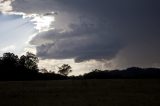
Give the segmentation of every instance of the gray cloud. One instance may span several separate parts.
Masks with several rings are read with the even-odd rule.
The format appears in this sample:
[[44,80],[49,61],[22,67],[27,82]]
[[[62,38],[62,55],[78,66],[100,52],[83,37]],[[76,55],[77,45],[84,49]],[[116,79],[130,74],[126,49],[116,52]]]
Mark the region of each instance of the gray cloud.
[[160,16],[159,12],[160,8],[160,1],[156,0],[68,0],[70,1],[62,0],[16,0],[13,4],[13,8],[15,11],[19,11],[27,13],[45,13],[53,11],[58,13],[56,17],[56,22],[52,25],[54,25],[56,29],[41,33],[34,37],[30,43],[36,45],[39,56],[45,59],[59,59],[74,58],[76,62],[79,62],[92,59],[100,60],[103,59],[108,59],[108,60],[117,58],[117,64],[122,63],[120,65],[125,67],[131,65],[138,65],[142,66],[151,65],[155,63],[159,65],[160,61],[159,55],[160,51],[159,44],[160,46]]
[[122,45],[117,36],[112,33],[111,32],[106,24],[102,23],[94,22],[97,24],[91,23],[71,24],[70,23],[70,27],[71,31],[66,31],[64,32],[60,30],[52,30],[38,34],[35,38],[32,39],[31,44],[38,45],[37,48],[38,56],[39,56],[45,59],[51,58],[58,59],[63,59],[74,58],[76,62],[81,62],[86,60],[97,59],[95,60],[107,59],[109,60],[115,57],[118,52],[122,47]]

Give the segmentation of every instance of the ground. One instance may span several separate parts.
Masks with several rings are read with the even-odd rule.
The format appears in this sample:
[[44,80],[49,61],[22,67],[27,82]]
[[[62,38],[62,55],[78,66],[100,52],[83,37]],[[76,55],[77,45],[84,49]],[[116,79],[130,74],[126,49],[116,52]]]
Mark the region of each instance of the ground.
[[135,80],[131,79],[112,79],[108,80],[62,80],[56,81],[58,80],[52,81],[14,81],[0,82],[0,106],[160,106],[160,80],[152,79],[144,79],[146,80],[139,79]]

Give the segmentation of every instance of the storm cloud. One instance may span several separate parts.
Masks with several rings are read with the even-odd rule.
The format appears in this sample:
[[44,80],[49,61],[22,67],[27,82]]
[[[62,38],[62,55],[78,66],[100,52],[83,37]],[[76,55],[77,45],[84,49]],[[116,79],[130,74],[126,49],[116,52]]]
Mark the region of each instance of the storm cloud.
[[[160,16],[159,9],[160,1],[156,0],[67,0],[16,0],[12,4],[13,10],[28,13],[42,13],[44,14],[52,11],[58,13],[55,17],[55,22],[53,23],[54,29],[37,34],[30,42],[32,45],[36,45],[37,49],[37,54],[43,59],[75,59],[76,62],[80,62],[88,60],[100,60],[104,59],[107,60],[116,60],[119,64],[122,63],[121,66],[135,65],[146,66],[146,65],[159,64],[160,60],[159,56],[160,50],[159,46],[160,44]],[[135,60],[142,60],[136,63]]]
[[109,60],[115,57],[119,50],[123,47],[120,41],[120,37],[118,40],[118,36],[114,35],[110,30],[106,24],[96,22],[96,24],[92,23],[70,24],[72,25],[69,26],[70,30],[71,31],[56,30],[52,30],[38,34],[35,38],[34,37],[30,43],[34,45],[39,45],[41,46],[37,46],[37,50],[38,56],[43,58],[46,59],[50,58],[59,59],[70,59],[74,58],[76,62],[81,62],[86,60],[97,59],[95,60],[107,59]]

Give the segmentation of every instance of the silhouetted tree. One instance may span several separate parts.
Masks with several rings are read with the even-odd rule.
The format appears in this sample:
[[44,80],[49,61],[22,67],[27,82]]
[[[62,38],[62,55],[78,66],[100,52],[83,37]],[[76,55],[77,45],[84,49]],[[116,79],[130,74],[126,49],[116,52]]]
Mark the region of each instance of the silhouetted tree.
[[63,64],[60,68],[59,66],[59,71],[58,72],[62,75],[67,76],[71,71],[72,73],[71,66],[67,64]]
[[12,53],[5,53],[4,53],[2,58],[1,56],[1,64],[3,68],[8,69],[13,69],[17,67],[19,60],[18,56]]
[[45,69],[43,69],[39,70],[37,64],[39,60],[38,59],[35,55],[29,52],[27,52],[26,55],[22,55],[19,59],[18,56],[12,53],[4,53],[2,57],[0,57],[0,80],[54,80],[75,79],[98,79],[123,78],[160,78],[160,69],[158,68],[144,68],[132,67],[127,69],[121,70],[111,70],[113,71],[105,70],[97,70],[99,69],[92,70],[92,72],[84,74],[83,76],[73,76],[69,77],[67,76],[71,71],[72,73],[71,66],[67,64],[64,64],[60,67],[59,68],[58,74],[57,74],[52,71],[48,71]]
[[47,69],[43,68],[44,69],[40,69],[39,72],[44,73],[48,73]]
[[37,59],[39,58],[35,57],[37,56],[29,52],[27,52],[25,57],[25,55],[23,55],[21,56],[19,62],[20,66],[27,68],[25,69],[33,70],[37,70],[38,72],[38,65],[37,64],[39,60]]
[[26,55],[22,55],[20,58],[16,55],[12,53],[4,53],[2,57],[0,57],[0,80],[45,80],[58,79],[65,79],[69,78],[67,76],[70,71],[71,73],[71,67],[68,65],[64,65],[60,68],[58,69],[62,69],[59,71],[64,75],[57,74],[53,72],[49,72],[45,69],[41,69],[39,72],[38,66],[37,64],[39,60],[38,59],[35,55],[29,52],[27,52]]

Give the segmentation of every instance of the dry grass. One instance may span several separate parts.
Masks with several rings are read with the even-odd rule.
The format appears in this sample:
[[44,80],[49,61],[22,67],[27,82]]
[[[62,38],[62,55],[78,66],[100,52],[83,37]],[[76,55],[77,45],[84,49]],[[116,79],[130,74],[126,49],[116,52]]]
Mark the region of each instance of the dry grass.
[[114,80],[77,80],[71,81],[73,80],[63,81],[33,81],[7,82],[0,82],[0,106],[160,106],[160,80],[137,80],[118,79]]

